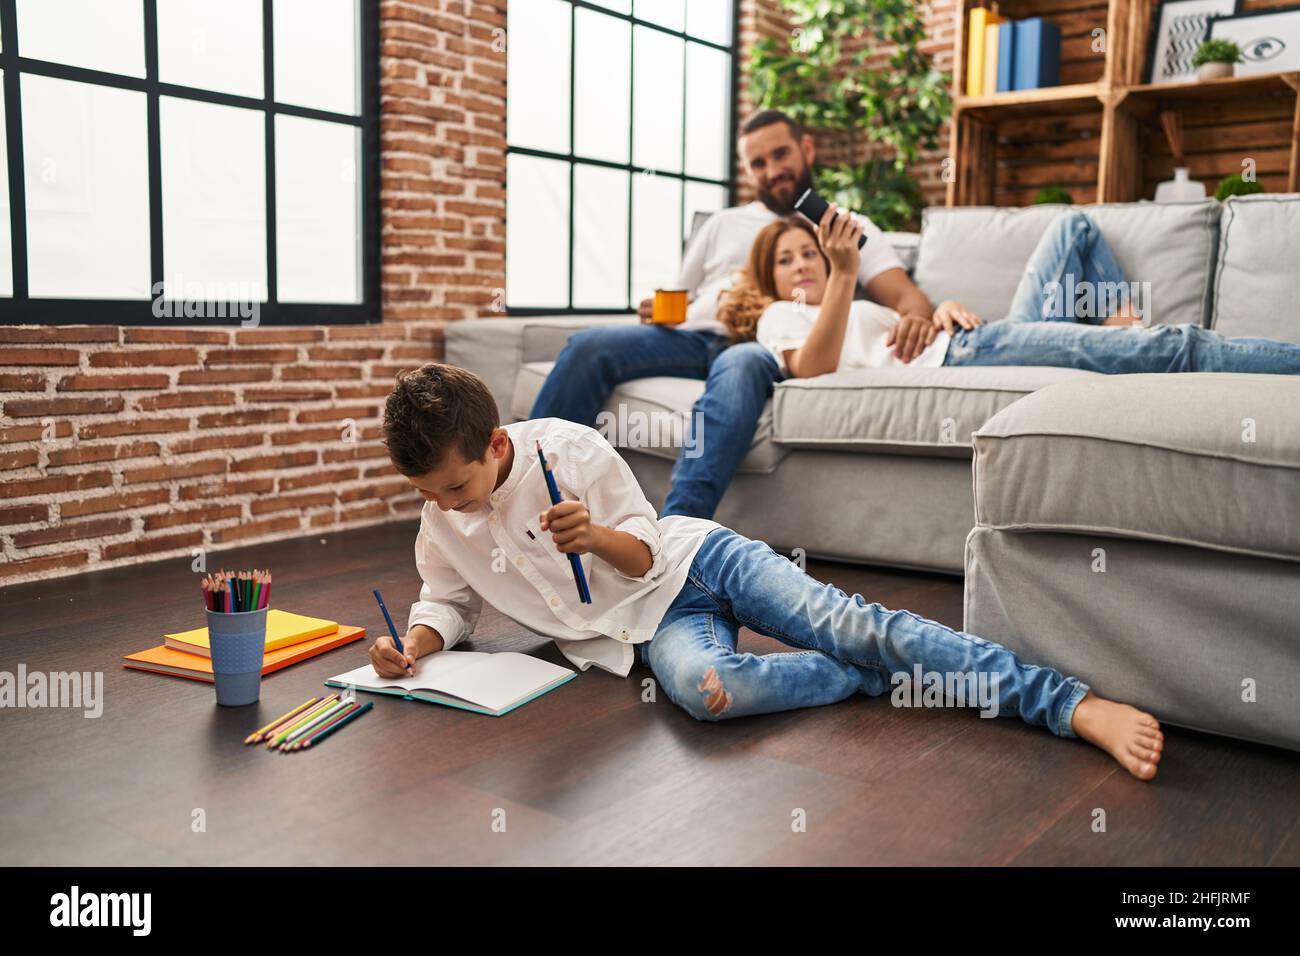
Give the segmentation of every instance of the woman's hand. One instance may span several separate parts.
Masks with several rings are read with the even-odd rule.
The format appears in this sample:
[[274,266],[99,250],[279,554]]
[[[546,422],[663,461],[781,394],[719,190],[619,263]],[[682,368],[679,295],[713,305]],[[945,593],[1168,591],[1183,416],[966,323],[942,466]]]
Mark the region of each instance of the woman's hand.
[[983,324],[983,320],[968,310],[961,303],[954,300],[946,300],[938,305],[933,314],[933,322],[936,329],[952,334],[957,326],[967,330]]
[[857,276],[860,264],[860,252],[857,239],[863,234],[863,229],[847,210],[841,210],[832,202],[817,228],[818,240],[831,265],[831,272]]

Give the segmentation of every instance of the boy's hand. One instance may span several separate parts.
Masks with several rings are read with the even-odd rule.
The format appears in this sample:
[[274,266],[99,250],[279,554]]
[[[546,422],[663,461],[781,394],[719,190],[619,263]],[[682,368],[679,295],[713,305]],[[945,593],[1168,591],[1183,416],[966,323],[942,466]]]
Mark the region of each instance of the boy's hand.
[[370,646],[370,662],[374,667],[374,672],[384,678],[406,678],[415,673],[415,661],[420,655],[420,638],[419,631],[423,624],[416,624],[401,641],[407,654],[398,653],[398,647],[393,642],[393,635],[383,635]]
[[638,317],[641,323],[652,323],[653,319],[653,298],[645,298],[639,303],[638,310]]
[[542,531],[550,531],[558,550],[563,553],[583,554],[593,551],[597,543],[597,534],[593,525],[587,508],[580,501],[563,501],[538,515]]

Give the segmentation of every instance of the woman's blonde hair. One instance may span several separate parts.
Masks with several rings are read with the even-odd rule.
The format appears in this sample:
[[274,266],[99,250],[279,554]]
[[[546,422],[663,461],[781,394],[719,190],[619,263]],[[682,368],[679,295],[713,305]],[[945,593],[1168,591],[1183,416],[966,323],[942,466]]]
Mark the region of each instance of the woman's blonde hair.
[[732,342],[736,343],[754,340],[759,319],[767,306],[779,298],[774,279],[777,246],[781,237],[793,228],[802,229],[813,239],[829,273],[829,263],[822,251],[813,225],[801,215],[793,215],[773,222],[762,229],[755,238],[741,280],[719,294],[717,316],[723,323]]

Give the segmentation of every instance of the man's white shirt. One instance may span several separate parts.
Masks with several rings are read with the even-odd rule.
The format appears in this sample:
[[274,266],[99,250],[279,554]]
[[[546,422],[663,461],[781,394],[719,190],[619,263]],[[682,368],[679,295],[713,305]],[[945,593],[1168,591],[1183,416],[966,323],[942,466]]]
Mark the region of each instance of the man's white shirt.
[[[678,287],[689,291],[693,297],[687,311],[687,320],[677,329],[713,332],[720,335],[727,335],[724,324],[715,317],[718,295],[737,281],[748,259],[754,240],[763,227],[780,217],[760,201],[756,200],[746,205],[723,209],[710,216],[692,239],[685,252],[678,280]],[[867,241],[860,251],[858,285],[863,286],[889,268],[905,268],[882,231],[864,216],[854,213],[854,218],[862,225]]]
[[[692,561],[706,534],[722,526],[712,520],[683,516],[658,518],[630,469],[605,438],[592,428],[548,417],[504,425],[515,450],[510,473],[485,506],[473,513],[440,510],[435,502],[425,503],[415,547],[416,563],[423,582],[419,600],[411,608],[408,627],[422,623],[439,631],[448,649],[472,634],[485,600],[525,628],[556,641],[563,654],[583,671],[593,665],[625,677],[634,663],[634,645],[649,640],[684,583]],[[564,500],[578,500],[588,508],[592,521],[632,535],[647,544],[654,561],[644,576],[632,577],[588,553],[580,557],[593,603],[581,604],[568,555],[558,551],[549,532],[541,531],[538,515],[552,505],[536,451],[539,440]]]

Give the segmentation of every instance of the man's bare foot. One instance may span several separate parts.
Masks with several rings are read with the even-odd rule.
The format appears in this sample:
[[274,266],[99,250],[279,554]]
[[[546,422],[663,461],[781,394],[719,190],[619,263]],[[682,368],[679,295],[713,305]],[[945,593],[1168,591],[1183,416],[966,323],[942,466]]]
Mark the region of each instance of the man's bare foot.
[[1125,769],[1138,779],[1148,781],[1154,778],[1163,748],[1163,736],[1157,720],[1152,716],[1129,705],[1103,699],[1089,691],[1075,707],[1070,725],[1077,735],[1111,754]]

